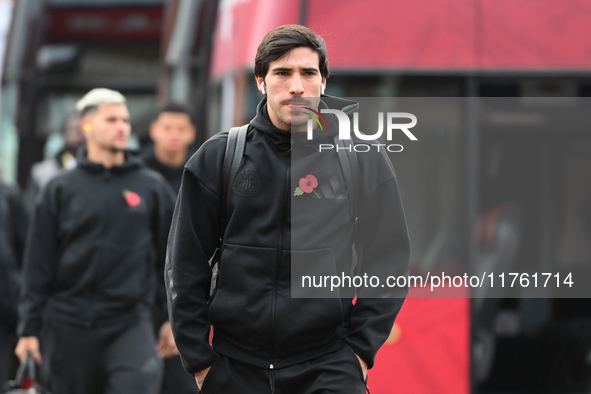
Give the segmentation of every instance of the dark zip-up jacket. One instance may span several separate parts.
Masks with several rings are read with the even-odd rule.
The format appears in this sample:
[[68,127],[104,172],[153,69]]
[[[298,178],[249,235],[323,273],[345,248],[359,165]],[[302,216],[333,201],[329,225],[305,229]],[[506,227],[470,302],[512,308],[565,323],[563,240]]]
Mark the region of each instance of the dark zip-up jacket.
[[153,147],[150,147],[147,151],[143,153],[141,157],[147,167],[161,174],[167,181],[171,186],[176,194],[179,191],[182,179],[182,175],[184,166],[174,167],[170,167],[160,162],[156,156]]
[[[353,306],[354,289],[342,289],[339,298],[292,298],[292,268],[301,265],[332,267],[333,272],[351,274],[355,220],[349,214],[349,204],[342,172],[335,152],[318,152],[318,142],[330,143],[339,126],[328,116],[328,130],[315,135],[314,141],[307,141],[305,133],[293,133],[275,128],[269,119],[264,98],[249,126],[244,156],[236,176],[228,190],[227,205],[222,209],[222,167],[228,132],[218,134],[206,142],[186,164],[170,234],[165,275],[171,322],[183,363],[188,372],[195,373],[211,365],[218,353],[261,368],[280,368],[302,362],[337,350],[346,343],[372,367],[377,350],[387,338],[407,292],[406,288],[392,289],[389,298],[363,298],[372,294],[370,289],[357,289],[358,299]],[[360,154],[362,214],[358,221],[357,233],[363,245],[363,263],[359,272],[370,275],[407,275],[409,259],[409,240],[394,170],[385,154]],[[218,287],[213,299],[208,303],[211,273],[208,259],[213,255],[221,235],[223,240]],[[323,96],[324,103],[350,114],[357,109],[357,103]],[[313,193],[297,191],[301,179],[312,174],[319,182]],[[214,326],[213,349],[208,343],[210,324]],[[220,214],[228,219],[220,226]]]
[[19,336],[38,336],[42,328],[44,311],[51,313],[54,318],[88,327],[105,323],[122,323],[140,317],[149,318],[150,309],[160,288],[165,292],[160,273],[164,266],[166,241],[174,204],[174,193],[164,179],[157,173],[144,167],[139,159],[126,155],[126,163],[108,169],[87,159],[85,149],[79,155],[77,168],[58,176],[50,181],[36,205],[32,224],[28,237],[24,265],[24,288],[21,296],[19,330]]
[[21,270],[28,218],[19,191],[0,182],[0,324],[14,331],[16,327],[18,297],[21,280]]

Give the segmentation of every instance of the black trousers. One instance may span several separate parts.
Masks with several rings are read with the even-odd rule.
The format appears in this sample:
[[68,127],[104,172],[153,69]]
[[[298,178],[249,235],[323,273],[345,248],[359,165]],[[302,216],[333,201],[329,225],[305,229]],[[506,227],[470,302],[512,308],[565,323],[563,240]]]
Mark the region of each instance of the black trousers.
[[164,359],[163,393],[168,394],[198,394],[199,392],[194,376],[185,371],[179,356],[176,356]]
[[156,351],[156,341],[150,320],[140,320],[124,324],[111,324],[83,327],[53,320],[45,328],[41,338],[43,362],[42,367],[42,376],[53,394],[129,394],[133,393],[156,394],[160,391],[162,375],[162,362]]
[[219,357],[211,368],[203,383],[201,393],[206,394],[232,394],[237,393],[246,394],[366,394],[366,385],[364,381],[361,366],[354,352],[349,346],[345,346],[337,351],[303,363],[281,369],[270,370],[254,367],[223,356]]

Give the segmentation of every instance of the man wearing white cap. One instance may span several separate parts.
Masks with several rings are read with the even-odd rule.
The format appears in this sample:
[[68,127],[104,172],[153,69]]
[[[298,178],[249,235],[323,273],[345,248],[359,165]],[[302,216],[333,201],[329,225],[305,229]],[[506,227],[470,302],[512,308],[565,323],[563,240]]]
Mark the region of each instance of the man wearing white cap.
[[163,291],[162,275],[167,235],[174,203],[174,192],[160,175],[146,168],[126,151],[131,130],[125,98],[119,92],[101,88],[92,90],[78,102],[77,108],[81,113],[81,126],[85,134],[87,147],[81,151],[76,168],[53,179],[47,186],[35,207],[24,263],[24,282],[19,311],[18,333],[20,337],[15,353],[22,361],[30,353],[40,365],[52,391],[59,394],[158,393],[160,386],[162,363],[156,351],[156,342],[151,323],[151,308]]

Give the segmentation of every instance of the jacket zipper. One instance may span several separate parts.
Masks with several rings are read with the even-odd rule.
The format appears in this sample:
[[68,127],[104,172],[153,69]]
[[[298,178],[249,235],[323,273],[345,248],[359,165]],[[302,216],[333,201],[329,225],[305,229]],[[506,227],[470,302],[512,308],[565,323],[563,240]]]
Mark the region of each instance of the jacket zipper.
[[[97,185],[100,185],[100,190],[101,196],[100,200],[104,205],[103,210],[107,213],[106,217],[111,218],[107,215],[109,211],[108,202],[105,206],[105,203],[110,201],[108,193],[104,193],[110,189],[105,185],[111,182],[111,174],[108,169],[104,169],[100,176],[100,182],[97,182]],[[97,296],[99,283],[102,275],[101,268],[102,268],[100,263],[95,263],[97,267],[94,267],[94,280],[92,284],[90,296],[91,301],[91,305],[95,305]],[[89,329],[93,327],[94,316],[92,314],[86,315],[87,319],[84,323],[85,328]],[[108,223],[103,225],[102,229],[102,237],[106,238],[109,229],[112,224]],[[105,249],[103,244],[101,244],[101,249]]]
[[278,243],[273,286],[271,312],[271,320],[270,329],[271,333],[270,337],[271,353],[271,361],[269,367],[271,376],[273,376],[271,380],[271,388],[274,393],[274,359],[275,354],[274,350],[275,334],[275,324],[276,306],[277,290],[279,271],[281,263],[281,256],[284,233],[284,229],[287,204],[289,200],[289,181],[291,158],[291,150],[293,143],[293,135],[290,138],[290,148],[288,152],[284,181],[283,196],[283,204],[280,225],[280,231]]
[[270,381],[271,394],[275,394],[275,372],[273,368],[273,364],[271,364],[270,367],[269,375]]

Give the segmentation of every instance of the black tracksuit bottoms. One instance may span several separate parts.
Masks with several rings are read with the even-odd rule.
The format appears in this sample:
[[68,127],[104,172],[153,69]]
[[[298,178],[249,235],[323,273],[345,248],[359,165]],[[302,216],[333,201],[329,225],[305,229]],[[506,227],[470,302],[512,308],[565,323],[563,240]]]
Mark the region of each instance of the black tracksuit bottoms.
[[62,322],[54,319],[44,327],[41,343],[43,360],[41,371],[44,381],[53,394],[156,394],[160,391],[162,375],[162,361],[156,352],[156,340],[150,319],[143,319],[114,324],[102,324],[82,326]]
[[354,352],[349,346],[345,345],[340,350],[303,363],[280,369],[263,369],[239,362],[224,356],[219,356],[212,366],[203,383],[201,393],[206,394],[346,394],[366,394],[366,387],[361,366]]

